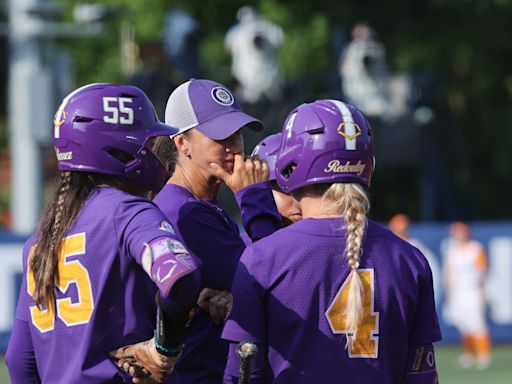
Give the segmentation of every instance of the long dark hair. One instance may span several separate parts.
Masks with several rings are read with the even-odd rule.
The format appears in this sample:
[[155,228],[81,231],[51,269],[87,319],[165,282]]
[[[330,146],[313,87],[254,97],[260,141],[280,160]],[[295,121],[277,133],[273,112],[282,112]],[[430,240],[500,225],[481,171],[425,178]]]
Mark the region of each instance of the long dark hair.
[[[175,144],[173,139],[168,136],[160,136],[156,137],[150,145],[152,152],[161,160],[165,167],[169,175],[173,174],[175,170],[178,157],[178,150]],[[157,193],[152,191],[148,193],[148,198],[152,200]],[[188,138],[191,131],[186,131],[180,134]]]
[[101,184],[109,185],[122,190],[126,189],[126,180],[119,179],[111,176],[90,173],[65,171],[60,174],[57,185],[45,208],[43,215],[38,225],[35,249],[29,260],[29,265],[34,277],[35,283],[34,301],[40,308],[52,302],[54,297],[54,289],[59,282],[58,265],[58,257],[62,241],[91,193]]

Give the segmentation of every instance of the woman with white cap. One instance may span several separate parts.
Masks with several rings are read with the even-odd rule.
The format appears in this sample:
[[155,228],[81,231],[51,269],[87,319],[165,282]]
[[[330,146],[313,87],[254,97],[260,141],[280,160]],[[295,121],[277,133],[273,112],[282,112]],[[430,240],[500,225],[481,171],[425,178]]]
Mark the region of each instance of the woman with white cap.
[[281,227],[281,220],[273,198],[268,165],[257,157],[244,157],[244,143],[241,130],[245,127],[258,130],[262,128],[261,122],[243,112],[230,90],[221,84],[208,80],[192,79],[178,87],[169,97],[165,115],[166,124],[178,128],[179,132],[172,137],[157,141],[154,150],[166,165],[172,176],[154,200],[173,226],[168,229],[177,233],[191,252],[201,259],[202,283],[203,290],[198,301],[199,305],[190,323],[183,351],[167,383],[221,383],[228,350],[228,344],[220,338],[223,323],[231,308],[231,286],[236,266],[245,246],[236,224],[217,203],[217,195],[222,181],[233,191],[241,212],[243,225],[252,242],[265,237]]

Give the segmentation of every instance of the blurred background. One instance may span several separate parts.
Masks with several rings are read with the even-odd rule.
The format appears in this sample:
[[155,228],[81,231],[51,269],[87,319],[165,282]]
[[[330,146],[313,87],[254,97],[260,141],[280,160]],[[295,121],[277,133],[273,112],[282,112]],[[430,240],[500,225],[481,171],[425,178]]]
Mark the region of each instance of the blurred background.
[[[512,194],[512,0],[366,0],[335,2],[323,0],[196,1],[188,0],[113,0],[87,3],[71,0],[0,0],[0,352],[6,348],[21,275],[20,245],[33,230],[57,169],[52,145],[52,117],[63,97],[72,89],[90,82],[117,82],[138,85],[150,96],[162,121],[168,95],[176,86],[192,77],[213,79],[234,89],[247,112],[261,119],[267,125],[264,133],[246,133],[246,153],[265,135],[280,131],[285,116],[294,106],[320,98],[338,98],[359,106],[370,118],[375,134],[377,164],[371,192],[371,218],[385,224],[394,214],[405,213],[411,218],[410,233],[432,251],[431,267],[439,282],[436,297],[445,339],[447,358],[439,361],[447,382],[497,382],[511,374],[512,351],[501,343],[512,343],[512,204],[505,199]],[[494,372],[494,376],[475,376],[457,365],[459,335],[444,312],[445,296],[443,278],[449,223],[462,220],[471,223],[472,236],[481,243],[487,254],[486,292],[489,328],[494,344],[492,364],[482,375]],[[224,191],[220,202],[236,216],[231,196]]]

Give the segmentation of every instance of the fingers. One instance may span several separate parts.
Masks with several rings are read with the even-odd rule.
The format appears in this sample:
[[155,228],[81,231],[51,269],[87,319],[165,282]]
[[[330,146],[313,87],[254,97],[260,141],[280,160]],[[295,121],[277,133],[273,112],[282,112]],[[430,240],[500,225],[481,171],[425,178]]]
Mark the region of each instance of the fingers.
[[268,180],[270,176],[270,169],[268,164],[266,160],[262,161],[261,172],[265,180]]
[[232,306],[232,296],[230,292],[226,291],[222,291],[210,300],[210,314],[213,320],[217,325],[221,325],[225,320],[229,314]]
[[256,156],[246,158],[245,163],[245,167],[244,171],[250,180],[252,184],[268,180],[269,175],[268,166],[266,160],[262,160]]
[[133,357],[132,347],[130,344],[129,346],[122,347],[108,353],[111,358],[117,359],[121,359],[131,357]]
[[223,304],[222,303],[219,296],[214,296],[216,297],[211,300],[210,301],[210,314],[213,321],[218,325],[222,324],[223,320],[221,312]]
[[260,174],[262,169],[262,162],[260,158],[258,157],[253,157],[253,163],[254,173],[256,174]]
[[209,288],[205,288],[200,292],[199,297],[197,303],[202,309],[208,312],[209,312],[209,303],[210,299],[219,293],[219,292],[220,291]]
[[[228,180],[231,175],[222,168],[219,164],[215,163],[211,163],[209,164],[212,169],[215,176],[220,179],[226,182]],[[236,166],[236,160],[235,162],[235,168]]]
[[117,362],[118,367],[131,375],[133,383],[160,383],[165,379],[175,364],[176,358],[166,357],[158,352],[154,343],[154,339],[150,339],[133,345],[121,348],[110,353],[111,356],[119,360]]
[[150,376],[150,373],[144,368],[136,364],[131,364],[133,365],[130,365],[127,372],[133,377],[136,378],[144,378]]
[[234,166],[233,173],[238,173],[242,171],[243,171],[244,166],[245,158],[246,157],[241,154],[235,154],[234,159]]
[[217,170],[215,171],[217,176],[222,179],[233,192],[237,192],[246,187],[253,184],[268,180],[269,176],[268,164],[263,160],[258,157],[249,157],[245,158],[240,154],[236,154],[235,156],[233,172],[230,176],[221,176],[221,172]]

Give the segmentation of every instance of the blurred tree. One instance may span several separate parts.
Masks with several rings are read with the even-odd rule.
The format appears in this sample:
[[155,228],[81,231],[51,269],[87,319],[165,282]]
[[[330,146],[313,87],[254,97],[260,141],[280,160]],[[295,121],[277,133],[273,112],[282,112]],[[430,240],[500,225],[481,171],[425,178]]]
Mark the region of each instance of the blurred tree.
[[[224,34],[235,21],[236,10],[243,5],[253,5],[267,17],[283,27],[286,37],[279,60],[291,85],[289,104],[333,95],[332,72],[337,60],[332,48],[333,26],[342,26],[347,32],[357,21],[366,21],[372,25],[386,46],[391,69],[434,79],[436,93],[428,94],[429,86],[416,88],[421,97],[428,97],[436,112],[437,122],[425,127],[434,143],[423,156],[436,156],[448,179],[429,192],[427,188],[423,193],[443,194],[443,188],[452,190],[454,197],[446,204],[432,206],[434,219],[450,219],[454,216],[463,219],[511,219],[512,209],[500,197],[512,194],[512,111],[512,45],[508,42],[512,31],[512,0],[397,0],[390,2],[375,0],[360,0],[334,3],[330,0],[310,0],[298,2],[294,0],[204,1],[176,0],[172,2],[161,0],[104,0],[103,4],[121,7],[121,17],[107,22],[105,32],[99,39],[74,41],[69,45],[73,51],[78,82],[107,81],[124,81],[120,73],[119,31],[121,23],[133,25],[136,41],[161,38],[164,16],[171,7],[186,9],[200,21],[205,33],[202,48],[208,76],[231,86],[229,58],[223,47]],[[406,178],[409,201],[404,204],[388,192],[387,185],[405,183],[403,178],[391,176],[393,169],[382,175],[391,177],[377,179],[372,192],[375,196],[374,217],[384,220],[404,205],[416,219],[421,215],[420,206],[421,174],[425,169],[420,168]],[[58,0],[71,7],[77,0]]]

